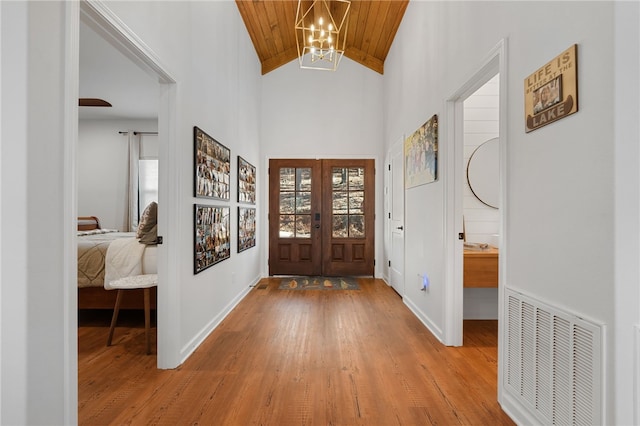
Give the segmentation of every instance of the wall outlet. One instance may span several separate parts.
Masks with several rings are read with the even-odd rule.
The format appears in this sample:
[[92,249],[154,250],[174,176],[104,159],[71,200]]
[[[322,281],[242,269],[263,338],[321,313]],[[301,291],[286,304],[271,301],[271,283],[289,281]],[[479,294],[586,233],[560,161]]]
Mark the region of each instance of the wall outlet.
[[421,287],[421,291],[428,291],[429,286],[430,284],[429,279],[426,273],[420,275],[422,279]]

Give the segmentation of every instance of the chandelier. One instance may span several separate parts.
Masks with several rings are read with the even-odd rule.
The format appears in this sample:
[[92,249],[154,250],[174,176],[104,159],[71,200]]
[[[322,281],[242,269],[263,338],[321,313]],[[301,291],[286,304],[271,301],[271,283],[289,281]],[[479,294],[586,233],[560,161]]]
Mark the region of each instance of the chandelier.
[[348,21],[348,15],[351,3],[347,0],[299,0],[297,9],[295,30],[300,68],[335,71],[344,53]]

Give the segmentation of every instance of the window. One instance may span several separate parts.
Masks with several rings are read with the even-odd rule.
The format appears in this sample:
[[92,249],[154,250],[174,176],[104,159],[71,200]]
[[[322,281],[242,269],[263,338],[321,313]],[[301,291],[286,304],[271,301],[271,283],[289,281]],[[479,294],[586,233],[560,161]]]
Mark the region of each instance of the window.
[[138,213],[138,217],[152,201],[158,202],[158,159],[140,159],[138,165]]

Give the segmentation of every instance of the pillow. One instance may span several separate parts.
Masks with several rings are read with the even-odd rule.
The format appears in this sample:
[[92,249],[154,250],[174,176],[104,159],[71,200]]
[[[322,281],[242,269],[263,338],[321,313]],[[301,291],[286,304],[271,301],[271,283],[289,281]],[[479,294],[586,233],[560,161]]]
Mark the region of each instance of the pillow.
[[151,202],[145,209],[142,214],[140,220],[137,230],[136,234],[136,238],[141,238],[153,228],[157,223],[157,202]]
[[140,244],[151,245],[156,245],[157,243],[157,225],[154,225],[149,232],[148,232],[142,236],[139,240]]

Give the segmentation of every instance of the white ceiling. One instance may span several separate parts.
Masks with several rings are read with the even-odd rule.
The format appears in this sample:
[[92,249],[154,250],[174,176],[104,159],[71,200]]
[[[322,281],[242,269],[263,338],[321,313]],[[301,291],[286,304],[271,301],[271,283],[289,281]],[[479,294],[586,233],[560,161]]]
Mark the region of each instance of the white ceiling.
[[79,107],[79,119],[157,119],[158,114],[159,82],[132,61],[81,20],[80,26],[79,91],[79,98],[98,98],[103,99],[112,104],[112,108],[102,107]]

